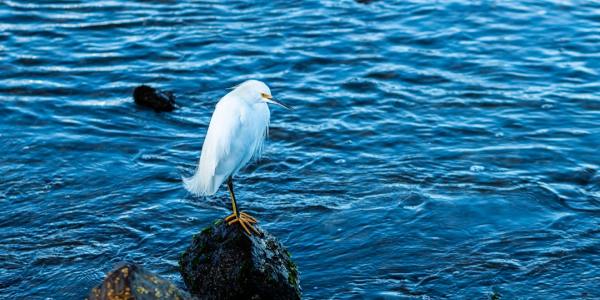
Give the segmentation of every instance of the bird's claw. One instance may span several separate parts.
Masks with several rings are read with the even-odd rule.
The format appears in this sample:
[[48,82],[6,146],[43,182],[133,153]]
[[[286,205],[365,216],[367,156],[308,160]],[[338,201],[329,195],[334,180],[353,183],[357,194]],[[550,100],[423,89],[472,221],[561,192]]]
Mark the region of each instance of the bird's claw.
[[234,213],[226,217],[225,220],[226,221],[228,225],[232,225],[239,222],[239,223],[248,235],[252,235],[252,232],[259,234],[259,232],[251,225],[258,222],[255,218],[243,212],[242,211],[239,215],[239,216]]

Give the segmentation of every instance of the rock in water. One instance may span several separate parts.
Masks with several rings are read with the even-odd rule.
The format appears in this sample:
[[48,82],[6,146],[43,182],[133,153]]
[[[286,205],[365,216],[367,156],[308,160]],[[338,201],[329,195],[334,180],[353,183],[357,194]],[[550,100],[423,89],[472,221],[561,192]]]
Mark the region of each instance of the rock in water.
[[157,111],[166,111],[171,112],[175,107],[175,98],[172,92],[163,92],[146,85],[142,85],[135,88],[133,93],[133,97],[136,104],[152,108]]
[[146,300],[167,299],[188,300],[192,299],[187,293],[180,290],[172,283],[160,278],[154,274],[149,272],[134,264],[124,264],[108,274],[102,284],[92,289],[87,299],[92,300],[110,300],[114,299],[127,300]]
[[227,225],[223,220],[219,220],[193,237],[192,245],[188,247],[179,260],[180,270],[185,283],[191,293],[203,299],[300,299],[301,294],[297,269],[290,256],[289,252],[271,235],[256,227],[262,236],[254,235],[250,237],[245,234],[239,225]]

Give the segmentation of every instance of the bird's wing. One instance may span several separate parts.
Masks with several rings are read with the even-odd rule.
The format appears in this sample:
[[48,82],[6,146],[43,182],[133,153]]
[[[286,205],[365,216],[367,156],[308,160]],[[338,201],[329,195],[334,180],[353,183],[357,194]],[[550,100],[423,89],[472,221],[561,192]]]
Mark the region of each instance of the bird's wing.
[[212,116],[202,149],[199,168],[203,176],[229,175],[233,172],[235,168],[231,153],[241,129],[240,107],[233,102],[222,99],[226,101],[220,101],[216,106]]
[[233,152],[234,142],[239,134],[241,126],[239,107],[225,97],[217,103],[210,122],[203,145],[198,167],[194,175],[191,177],[183,179],[185,188],[192,193],[198,195],[211,195],[215,193],[226,178],[234,172],[236,167],[236,155],[228,155]]

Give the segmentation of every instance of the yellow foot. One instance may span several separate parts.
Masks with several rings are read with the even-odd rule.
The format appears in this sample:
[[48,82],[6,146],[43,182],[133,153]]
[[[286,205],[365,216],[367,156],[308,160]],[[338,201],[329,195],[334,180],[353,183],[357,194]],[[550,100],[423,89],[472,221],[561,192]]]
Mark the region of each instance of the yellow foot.
[[241,212],[238,217],[235,213],[234,213],[225,218],[225,220],[228,224],[229,225],[236,224],[234,223],[239,222],[242,227],[246,232],[248,235],[252,235],[251,230],[257,234],[259,234],[259,232],[251,225],[258,222],[255,218],[243,212]]

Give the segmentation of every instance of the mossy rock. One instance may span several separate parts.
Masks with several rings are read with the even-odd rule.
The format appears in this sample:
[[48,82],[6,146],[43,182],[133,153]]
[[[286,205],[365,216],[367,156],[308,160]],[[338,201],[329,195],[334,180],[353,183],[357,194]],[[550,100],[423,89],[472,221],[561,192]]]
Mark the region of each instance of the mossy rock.
[[180,271],[186,285],[191,293],[201,299],[301,299],[301,292],[297,268],[287,250],[271,235],[257,227],[260,235],[247,236],[238,224],[228,225],[224,222],[217,221],[194,236],[191,244],[181,256],[179,261]]
[[158,90],[146,85],[142,85],[135,88],[133,93],[133,97],[136,104],[141,106],[145,106],[153,109],[158,112],[164,111],[167,112],[173,111],[176,107],[175,102],[175,97],[172,92],[165,92]]
[[89,300],[111,300],[115,299],[128,300],[156,300],[160,299],[189,300],[193,298],[170,282],[161,278],[137,265],[129,263],[125,263],[108,273],[106,277],[100,285],[92,289],[87,298]]

